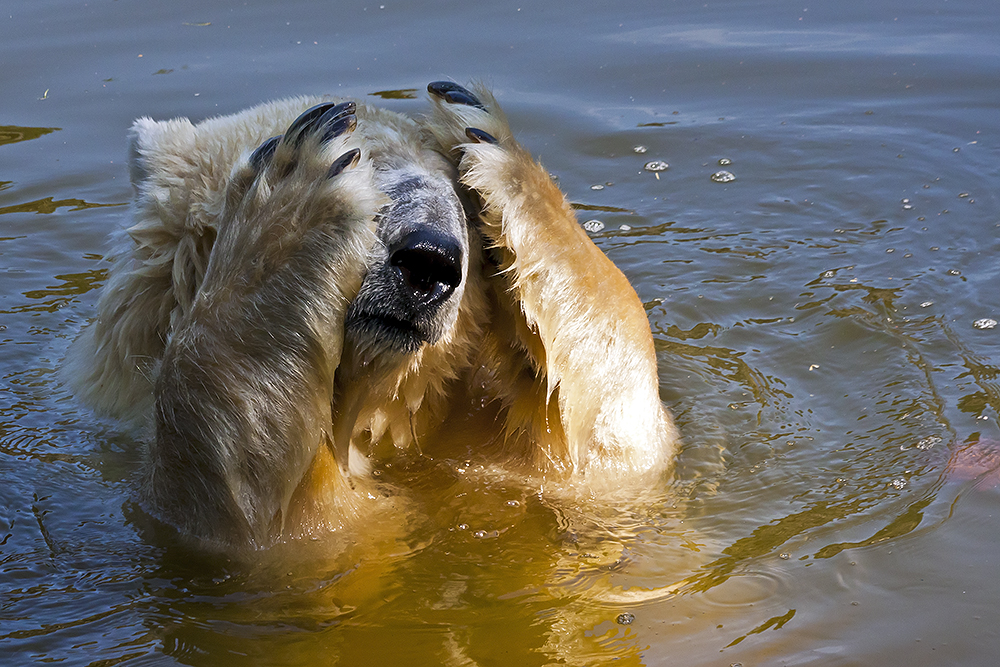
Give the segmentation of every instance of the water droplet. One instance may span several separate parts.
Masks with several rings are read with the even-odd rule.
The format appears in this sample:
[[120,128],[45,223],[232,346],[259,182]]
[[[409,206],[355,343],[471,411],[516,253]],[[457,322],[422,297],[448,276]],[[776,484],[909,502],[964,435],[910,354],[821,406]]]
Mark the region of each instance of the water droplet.
[[721,166],[727,166],[732,164],[732,163],[731,159],[727,158],[720,158],[717,163]]
[[977,320],[973,323],[973,327],[977,329],[986,330],[992,329],[996,327],[998,323],[997,320],[990,318],[985,318]]
[[920,304],[920,307],[925,308],[929,307],[933,305],[933,301],[925,301]]
[[736,179],[735,175],[730,172],[726,171],[719,171],[711,175],[711,180],[715,182],[722,183],[728,183],[733,181]]
[[633,148],[633,151],[637,154],[643,154],[647,152],[647,147],[642,145],[638,145]]
[[644,166],[644,170],[652,172],[659,172],[667,170],[669,166],[666,162],[659,160],[655,160],[648,162]]
[[898,478],[891,481],[891,485],[896,489],[904,489],[907,484],[906,479]]
[[585,221],[582,226],[585,230],[592,233],[596,233],[602,231],[605,226],[603,222],[596,219]]
[[618,615],[616,619],[617,624],[622,625],[630,625],[634,622],[635,618],[634,614],[627,612]]
[[590,189],[593,190],[597,191],[602,190],[606,187],[605,186],[601,184],[594,184],[596,185],[592,185]]

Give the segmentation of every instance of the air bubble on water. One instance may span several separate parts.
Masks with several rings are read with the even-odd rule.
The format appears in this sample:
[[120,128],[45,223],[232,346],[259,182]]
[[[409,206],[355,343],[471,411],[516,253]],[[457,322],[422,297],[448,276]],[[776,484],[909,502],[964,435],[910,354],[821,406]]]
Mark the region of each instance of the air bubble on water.
[[963,192],[958,195],[959,198],[968,198],[970,195],[971,194],[967,192]]
[[734,174],[728,171],[719,171],[711,175],[711,180],[718,183],[727,183],[737,180]]
[[473,533],[473,536],[478,539],[482,539],[487,537],[488,535],[487,531],[482,530],[478,530]]
[[596,191],[604,190],[605,186],[601,184],[596,184],[591,186],[590,185],[590,189]]
[[997,320],[990,318],[984,318],[977,320],[973,323],[973,327],[977,329],[986,330],[992,329],[996,327],[998,323]]
[[784,552],[779,554],[779,558],[783,560],[789,560],[790,558],[790,554],[786,552]]
[[457,528],[460,530],[467,530],[469,526],[467,525],[469,524],[462,523],[457,526]]
[[905,204],[901,207],[905,210],[912,210],[913,206],[910,204]]
[[835,272],[831,270],[825,271],[822,275],[823,278],[832,278],[835,276]]
[[642,145],[636,145],[633,149],[633,151],[637,154],[643,154],[647,152],[647,147]]
[[521,503],[517,500],[509,500],[506,502],[507,506],[514,507],[518,507]]
[[931,448],[942,441],[942,438],[935,436],[929,436],[920,440],[916,444],[916,448],[922,450],[927,450]]
[[717,163],[721,166],[727,166],[732,164],[732,160],[728,158],[720,158]]
[[929,307],[933,305],[933,301],[925,301],[920,304],[920,307],[925,308]]
[[898,478],[891,481],[891,486],[897,490],[905,488],[907,484],[906,479]]
[[960,147],[957,147],[953,149],[953,152],[956,153],[960,152]]
[[596,219],[585,221],[582,225],[585,230],[592,233],[596,233],[601,231],[605,228],[605,224],[601,221]]
[[630,225],[625,224],[621,224],[619,228],[620,231],[629,231],[632,229]]
[[948,275],[959,276],[961,275],[961,271],[954,269],[949,269],[947,272]]
[[634,622],[635,618],[634,614],[627,612],[618,615],[616,619],[617,624],[622,625],[630,625]]
[[667,170],[669,166],[667,163],[661,160],[655,160],[648,162],[644,166],[644,170],[652,172],[659,172]]

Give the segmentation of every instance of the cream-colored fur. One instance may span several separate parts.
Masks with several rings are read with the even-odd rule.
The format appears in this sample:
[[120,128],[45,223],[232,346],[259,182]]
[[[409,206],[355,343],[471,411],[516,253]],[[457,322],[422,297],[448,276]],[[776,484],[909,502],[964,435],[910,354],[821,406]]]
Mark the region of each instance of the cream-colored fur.
[[[670,466],[677,434],[659,399],[655,353],[645,311],[627,280],[590,240],[545,170],[514,140],[503,114],[489,90],[477,87],[480,106],[453,104],[433,95],[431,115],[417,120],[357,103],[357,129],[324,145],[305,145],[293,171],[256,175],[247,163],[250,152],[324,98],[291,98],[200,123],[139,119],[132,128],[130,170],[135,192],[133,224],[116,239],[109,278],[98,303],[98,315],[72,348],[66,368],[77,395],[103,413],[138,424],[155,421],[143,494],[155,513],[202,539],[258,546],[363,520],[365,503],[379,496],[367,471],[369,457],[386,458],[401,449],[428,454],[467,451],[530,484],[554,484],[593,492],[635,483]],[[393,183],[402,173],[451,184],[471,202],[472,220],[457,313],[439,338],[406,355],[343,339],[344,315],[380,248],[373,234]],[[279,423],[278,434],[255,427],[233,438],[208,423],[191,440],[188,423],[201,419],[200,406],[218,424]],[[340,152],[360,148],[362,163],[327,182],[321,172]],[[299,333],[315,338],[320,354],[286,354],[275,346]],[[495,137],[497,143],[470,141],[465,128],[477,128]],[[323,266],[302,279],[302,258]],[[478,424],[479,443],[457,437]],[[309,234],[322,234],[323,243],[312,247]]]

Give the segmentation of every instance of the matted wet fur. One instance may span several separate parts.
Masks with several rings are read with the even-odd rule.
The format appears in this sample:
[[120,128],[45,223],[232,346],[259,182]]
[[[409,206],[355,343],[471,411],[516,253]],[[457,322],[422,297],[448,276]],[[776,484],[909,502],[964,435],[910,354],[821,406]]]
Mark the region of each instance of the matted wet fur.
[[470,420],[488,427],[479,441],[458,444],[501,472],[534,483],[599,492],[634,484],[669,467],[676,447],[676,430],[659,400],[655,352],[644,310],[629,282],[590,240],[545,170],[515,140],[491,92],[442,82],[430,85],[432,112],[417,120],[362,104],[307,97],[285,100],[202,122],[137,120],[131,131],[130,173],[136,193],[132,226],[119,235],[96,318],[73,346],[65,370],[78,395],[100,412],[140,425],[151,424],[142,494],[152,512],[186,533],[214,543],[256,547],[320,531],[359,524],[379,497],[368,462],[406,449],[431,456],[451,446]]

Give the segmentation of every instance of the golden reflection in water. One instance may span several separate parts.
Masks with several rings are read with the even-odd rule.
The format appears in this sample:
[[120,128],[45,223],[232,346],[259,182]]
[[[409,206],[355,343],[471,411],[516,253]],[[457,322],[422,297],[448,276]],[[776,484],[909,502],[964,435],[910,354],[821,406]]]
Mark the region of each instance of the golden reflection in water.
[[0,145],[12,144],[23,141],[32,140],[50,133],[61,130],[61,128],[28,127],[12,126],[0,126]]
[[38,200],[0,208],[0,215],[14,213],[26,213],[49,214],[55,213],[60,208],[71,207],[69,211],[79,211],[94,208],[126,206],[128,203],[114,203],[108,204],[87,202],[76,198],[56,200],[51,196]]
[[77,297],[100,287],[106,278],[108,269],[94,269],[78,273],[56,275],[55,278],[64,282],[62,284],[50,286],[43,289],[26,291],[23,296],[41,303],[26,303],[18,304],[8,311],[0,311],[0,313],[54,312],[65,306]]
[[[169,546],[150,582],[162,588],[163,608],[151,614],[150,622],[164,621],[155,633],[168,654],[178,658],[234,652],[254,660],[279,655],[290,664],[309,664],[336,656],[344,664],[469,665],[495,663],[525,665],[584,665],[613,659],[638,666],[645,645],[633,629],[617,620],[625,612],[675,595],[682,581],[705,562],[693,530],[683,526],[669,493],[648,491],[573,503],[513,484],[498,482],[485,467],[463,461],[419,458],[384,466],[379,477],[394,496],[393,510],[372,522],[362,534],[338,534],[287,543],[242,560],[207,555],[166,537]],[[382,635],[384,627],[394,628],[391,642]],[[163,531],[146,538],[164,543]],[[174,590],[172,581],[185,581],[183,591]]]

